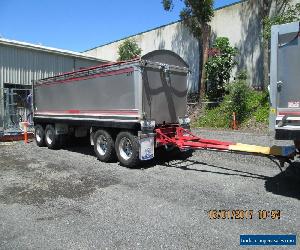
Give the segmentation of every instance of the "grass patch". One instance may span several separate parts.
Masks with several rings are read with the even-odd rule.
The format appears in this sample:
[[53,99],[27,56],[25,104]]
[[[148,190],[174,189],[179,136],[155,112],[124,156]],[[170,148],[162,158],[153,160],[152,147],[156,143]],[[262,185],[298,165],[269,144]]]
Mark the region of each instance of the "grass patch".
[[244,123],[246,124],[250,120],[254,121],[258,123],[268,124],[269,116],[269,97],[268,92],[264,91],[256,91],[247,87],[243,81],[239,81],[232,84],[229,88],[228,93],[224,97],[223,101],[216,107],[212,108],[206,107],[204,114],[195,121],[193,125],[195,127],[218,128],[232,128],[232,116],[233,112],[236,112],[236,115],[238,126],[242,127]]
[[211,108],[206,107],[204,115],[199,117],[195,123],[192,125],[195,127],[201,127],[220,128],[230,128],[231,124],[230,123],[231,114],[229,114],[228,109],[228,105],[226,102],[222,102],[219,107]]

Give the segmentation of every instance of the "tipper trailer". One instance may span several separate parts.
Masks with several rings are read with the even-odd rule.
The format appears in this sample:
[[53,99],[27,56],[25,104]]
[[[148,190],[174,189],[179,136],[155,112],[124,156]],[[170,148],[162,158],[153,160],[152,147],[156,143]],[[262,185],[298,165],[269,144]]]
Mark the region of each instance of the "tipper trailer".
[[51,149],[60,147],[68,136],[82,137],[89,136],[92,145],[99,160],[106,162],[112,161],[117,157],[121,164],[127,166],[135,166],[144,160],[151,160],[154,156],[155,148],[162,147],[171,150],[176,150],[180,153],[185,152],[189,153],[194,149],[208,149],[215,150],[253,153],[289,159],[294,153],[294,147],[265,147],[204,139],[191,134],[189,127],[189,119],[187,115],[187,77],[189,73],[188,66],[184,60],[173,52],[165,50],[158,50],[149,53],[139,59],[98,66],[67,73],[33,82],[33,101],[35,132],[35,139],[38,146],[46,145]]

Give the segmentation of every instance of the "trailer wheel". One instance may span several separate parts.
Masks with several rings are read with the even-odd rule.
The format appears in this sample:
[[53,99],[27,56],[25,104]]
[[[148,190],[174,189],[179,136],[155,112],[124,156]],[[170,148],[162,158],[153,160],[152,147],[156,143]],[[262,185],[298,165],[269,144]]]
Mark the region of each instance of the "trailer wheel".
[[94,136],[94,150],[99,160],[105,162],[110,162],[115,160],[116,158],[115,150],[114,146],[114,141],[111,135],[105,130],[97,130]]
[[60,145],[58,136],[55,133],[55,128],[51,125],[47,125],[45,131],[45,142],[48,148],[51,149],[55,149],[59,147],[59,145]]
[[35,134],[35,139],[37,146],[41,147],[45,146],[45,133],[44,128],[40,125],[36,125],[35,127],[35,131],[34,136]]
[[138,137],[131,133],[132,132],[123,131],[118,134],[116,140],[116,146],[115,144],[117,156],[121,164],[127,167],[133,167],[137,166],[140,162],[139,155],[139,142]]

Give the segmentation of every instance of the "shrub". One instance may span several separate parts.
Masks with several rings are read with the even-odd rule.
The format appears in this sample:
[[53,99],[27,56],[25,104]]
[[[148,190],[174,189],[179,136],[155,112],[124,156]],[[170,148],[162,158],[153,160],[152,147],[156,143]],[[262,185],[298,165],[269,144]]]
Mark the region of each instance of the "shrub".
[[217,52],[209,58],[205,66],[206,72],[206,77],[207,93],[206,93],[209,100],[214,100],[219,98],[223,98],[225,91],[225,83],[228,83],[232,69],[236,64],[234,57],[237,53],[237,49],[231,46],[230,47],[229,39],[225,37],[218,37],[215,42],[213,46],[212,50]]
[[226,86],[226,94],[223,100],[218,107],[210,108],[206,108],[204,115],[199,118],[195,125],[201,127],[224,128],[230,128],[232,124],[232,116],[234,111],[236,114],[236,118],[238,125],[240,125],[249,120],[254,118],[256,122],[263,123],[267,124],[269,116],[269,96],[268,92],[264,91],[264,92],[254,90],[248,87],[246,83],[247,75],[245,71],[241,71],[236,77],[236,81]]
[[243,80],[239,80],[229,85],[229,97],[228,95],[229,102],[229,110],[231,113],[235,112],[236,114],[236,120],[239,124],[242,123],[247,116],[248,115],[247,104],[247,99],[248,93],[250,90],[245,81]]
[[251,114],[251,116],[253,116],[257,122],[265,123],[267,124],[269,120],[269,111],[270,107],[269,100],[269,93],[266,91],[260,92],[262,91],[251,91],[248,96],[247,99],[247,108]]
[[129,60],[141,55],[142,50],[138,47],[138,45],[134,39],[126,39],[123,43],[119,45],[118,49],[118,53],[119,57],[118,60],[121,61],[125,60]]

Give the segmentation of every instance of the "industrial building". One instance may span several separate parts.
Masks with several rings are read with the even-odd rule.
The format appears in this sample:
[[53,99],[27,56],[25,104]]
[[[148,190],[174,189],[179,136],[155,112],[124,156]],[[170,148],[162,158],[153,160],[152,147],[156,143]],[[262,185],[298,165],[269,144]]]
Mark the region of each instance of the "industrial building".
[[[31,81],[55,75],[59,73],[77,70],[82,67],[97,65],[110,61],[116,61],[118,57],[118,46],[128,38],[134,38],[142,50],[142,56],[154,50],[163,49],[170,50],[180,55],[187,63],[191,71],[188,81],[189,87],[189,92],[197,92],[199,84],[199,63],[201,46],[185,25],[181,21],[177,21],[131,36],[89,49],[81,53],[53,48],[0,38],[0,133],[3,129],[15,128],[20,121],[31,119],[26,106],[26,97],[30,93],[31,85]],[[233,78],[236,72],[242,70],[246,70],[248,75],[248,80],[250,85],[258,88],[265,86],[263,73],[264,63],[262,31],[262,24],[260,14],[260,6],[261,0],[241,0],[241,1],[216,9],[210,24],[212,32],[211,33],[210,46],[212,45],[216,37],[228,37],[232,45],[238,48],[237,65],[232,73]],[[299,0],[292,0],[291,4],[299,3]]]
[[[238,54],[236,59],[237,65],[232,73],[232,78],[235,76],[237,71],[247,70],[249,85],[255,88],[260,88],[266,85],[264,82],[263,68],[264,70],[262,29],[263,29],[260,10],[262,0],[243,0],[214,10],[214,16],[210,22],[211,30],[210,46],[212,46],[216,37],[225,37],[229,38],[230,43],[238,49]],[[171,23],[108,43],[87,50],[83,53],[87,55],[113,61],[118,58],[118,46],[128,38],[134,38],[142,51],[142,56],[154,50],[161,49],[170,50],[180,55],[189,65],[191,72],[188,82],[190,92],[197,92],[199,79],[199,50],[202,48],[201,43],[199,48],[198,40],[191,34],[189,30],[181,21]],[[294,5],[300,0],[291,0],[289,4]],[[272,7],[277,1],[273,0]]]
[[[262,24],[259,15],[259,0],[247,0],[238,2],[216,9],[210,24],[212,32],[211,33],[210,45],[211,47],[216,37],[228,37],[231,44],[237,48],[239,52],[237,58],[238,64],[232,75],[234,76],[237,70],[247,70],[249,81],[254,86],[261,86],[263,79],[263,45],[261,36]],[[189,65],[191,72],[188,82],[190,92],[197,92],[199,79],[199,64],[201,45],[185,25],[180,21],[171,23],[108,43],[88,50],[82,53],[87,55],[114,61],[118,58],[118,47],[124,40],[133,38],[142,50],[142,55],[146,54],[157,49],[164,49],[173,51],[182,57]]]
[[28,97],[31,92],[31,84],[33,80],[49,77],[60,73],[72,71],[82,68],[102,64],[108,61],[106,61],[79,53],[66,50],[62,50],[54,48],[22,42],[0,38],[0,132],[4,130],[9,131],[15,131],[19,126],[19,122],[31,119],[30,101]]

